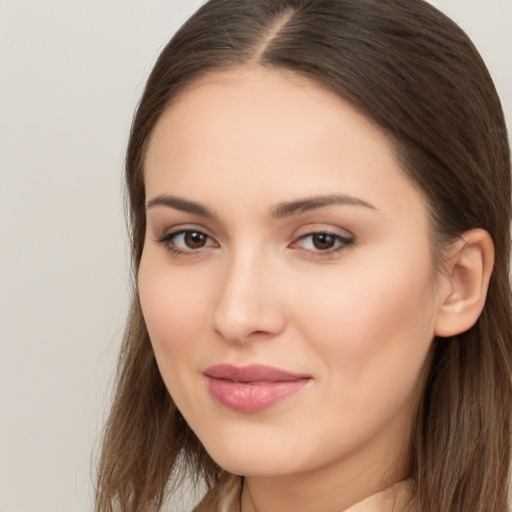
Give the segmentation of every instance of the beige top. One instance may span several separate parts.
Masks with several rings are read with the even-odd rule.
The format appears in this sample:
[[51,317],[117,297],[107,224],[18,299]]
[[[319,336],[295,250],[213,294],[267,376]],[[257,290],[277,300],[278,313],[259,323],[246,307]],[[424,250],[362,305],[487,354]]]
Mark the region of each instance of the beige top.
[[[395,484],[387,489],[371,496],[356,504],[342,512],[415,512],[410,481],[405,480]],[[242,479],[233,475],[226,475],[221,480],[217,488],[208,493],[196,508],[194,512],[240,512],[239,501],[242,484]]]
[[414,512],[410,481],[406,480],[397,483],[385,490],[369,497],[347,509],[345,512]]

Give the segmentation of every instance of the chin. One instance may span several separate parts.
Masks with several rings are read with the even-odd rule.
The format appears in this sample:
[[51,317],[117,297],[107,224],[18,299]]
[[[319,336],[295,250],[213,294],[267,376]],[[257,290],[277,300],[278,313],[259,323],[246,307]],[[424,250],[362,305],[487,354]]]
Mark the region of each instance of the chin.
[[228,472],[237,475],[249,477],[275,477],[295,473],[294,469],[285,464],[281,464],[275,457],[260,457],[256,460],[251,459],[242,455],[237,457],[222,457],[214,459],[218,465]]
[[295,454],[299,450],[284,446],[278,450],[273,446],[269,446],[269,442],[252,443],[242,439],[239,443],[233,442],[224,443],[220,438],[210,440],[203,445],[209,454],[216,463],[225,470],[233,474],[244,476],[261,477],[270,477],[294,473],[300,469],[301,462],[294,457],[289,454]]

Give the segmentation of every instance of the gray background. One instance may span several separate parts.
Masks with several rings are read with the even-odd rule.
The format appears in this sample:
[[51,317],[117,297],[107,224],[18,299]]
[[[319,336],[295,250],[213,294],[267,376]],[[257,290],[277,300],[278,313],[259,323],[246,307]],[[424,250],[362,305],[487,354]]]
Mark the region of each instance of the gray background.
[[[175,30],[201,2],[197,0],[102,0],[88,1],[0,0],[0,512],[75,512],[92,510],[94,456],[108,405],[111,382],[125,316],[128,293],[128,257],[122,205],[122,163],[131,117],[146,77],[161,47]],[[431,2],[452,17],[469,33],[487,62],[503,100],[509,125],[512,126],[512,0],[438,0]],[[185,504],[174,504],[172,510],[187,510]]]

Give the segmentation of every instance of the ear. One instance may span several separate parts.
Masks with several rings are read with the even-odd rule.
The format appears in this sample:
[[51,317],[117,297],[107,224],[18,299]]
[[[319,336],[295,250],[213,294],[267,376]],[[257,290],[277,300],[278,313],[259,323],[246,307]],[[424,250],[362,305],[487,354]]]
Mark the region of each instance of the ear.
[[435,325],[435,335],[442,337],[447,337],[456,335],[466,331],[474,325],[483,310],[494,262],[494,247],[491,237],[488,232],[482,229],[474,229],[464,233],[450,249],[450,257],[446,271],[442,276],[443,284],[440,288],[441,292],[441,303]]

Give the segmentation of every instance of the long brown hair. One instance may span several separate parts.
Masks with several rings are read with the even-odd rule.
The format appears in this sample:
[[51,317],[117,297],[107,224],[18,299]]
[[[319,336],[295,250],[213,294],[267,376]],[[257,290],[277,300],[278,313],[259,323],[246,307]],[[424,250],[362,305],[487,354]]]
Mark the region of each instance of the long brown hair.
[[96,498],[96,512],[111,511],[115,502],[122,512],[158,511],[168,491],[178,484],[186,472],[206,481],[207,486],[216,486],[222,472],[205,451],[176,408],[161,379],[139,305],[136,280],[145,234],[144,157],[153,129],[165,110],[192,82],[208,72],[248,65],[290,69],[333,91],[365,113],[388,134],[407,175],[423,193],[430,207],[434,255],[440,256],[443,246],[468,229],[479,227],[489,231],[495,245],[495,264],[484,311],[472,329],[450,339],[434,339],[434,359],[420,405],[411,444],[411,475],[418,509],[422,512],[503,512],[507,510],[510,444],[512,326],[509,273],[511,196],[509,147],[501,104],[485,65],[467,36],[450,20],[423,0],[210,0],[189,19],[165,47],[151,73],[133,122],[126,159],[126,176],[133,261],[134,295],[118,369],[117,389],[103,439]]

